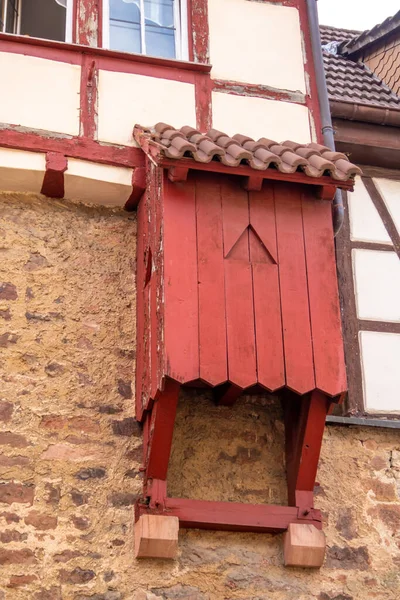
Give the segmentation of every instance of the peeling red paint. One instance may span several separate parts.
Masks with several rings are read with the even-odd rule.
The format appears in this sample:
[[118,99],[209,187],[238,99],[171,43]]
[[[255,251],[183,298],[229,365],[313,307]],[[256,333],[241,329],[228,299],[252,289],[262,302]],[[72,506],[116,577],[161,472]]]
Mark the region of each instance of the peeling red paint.
[[208,12],[208,7],[207,0],[189,0],[189,12],[191,15],[189,31],[192,31],[192,55],[191,60],[202,63],[209,63],[209,35]]
[[80,121],[80,136],[95,139],[97,126],[97,94],[98,72],[96,61],[87,55],[83,55],[83,58],[81,74],[81,83],[80,94],[81,98]]
[[99,6],[102,0],[76,0],[77,8],[77,14],[76,12],[77,20],[76,26],[77,36],[77,43],[90,46],[97,46],[98,44]]
[[213,90],[225,92],[235,95],[246,96],[252,96],[274,100],[279,100],[303,105],[306,104],[306,100],[305,95],[301,92],[282,90],[271,88],[267,86],[258,84],[248,84],[234,81],[218,80],[212,80]]
[[304,66],[307,92],[306,97],[306,104],[310,112],[310,121],[311,129],[315,129],[318,143],[323,143],[322,128],[320,116],[320,112],[318,98],[318,93],[315,74],[315,67],[313,57],[311,42],[311,37],[307,11],[306,0],[298,0],[299,16],[303,42],[304,62]]
[[54,152],[59,153],[61,148],[64,155],[70,157],[97,162],[104,164],[127,167],[139,167],[144,165],[144,157],[142,151],[134,147],[121,147],[113,145],[102,144],[94,140],[79,137],[71,138],[58,134],[48,135],[23,128],[19,128],[10,126],[7,128],[0,129],[0,147],[4,147],[23,150],[41,152]]

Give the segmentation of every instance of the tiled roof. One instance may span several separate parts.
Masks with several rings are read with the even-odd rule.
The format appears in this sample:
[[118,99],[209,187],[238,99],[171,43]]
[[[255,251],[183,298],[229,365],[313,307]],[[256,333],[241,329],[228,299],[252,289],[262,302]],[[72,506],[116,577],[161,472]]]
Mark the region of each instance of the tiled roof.
[[350,40],[359,35],[362,32],[355,30],[350,30],[328,26],[320,25],[320,35],[322,44],[326,44],[332,42],[341,42]]
[[345,43],[350,44],[352,39],[360,37],[360,32],[327,26],[320,26],[321,41],[323,45],[334,42],[338,42],[338,54],[332,54],[325,50],[323,51],[325,72],[327,82],[328,94],[331,100],[351,102],[364,105],[385,108],[400,108],[400,98],[378,77],[362,62],[356,62],[340,54],[341,50]]
[[389,87],[380,79],[370,71],[370,70],[365,64],[355,62],[337,55],[334,55],[324,52],[324,64],[329,98],[332,100],[352,102],[359,104],[389,108],[400,108],[400,97],[393,93]]
[[359,167],[349,162],[347,156],[339,152],[333,152],[329,148],[315,143],[301,144],[290,141],[286,141],[280,144],[267,138],[261,138],[257,141],[247,136],[237,134],[232,137],[215,129],[210,130],[206,135],[193,128],[188,126],[177,129],[163,123],[158,123],[152,130],[136,125],[134,129],[134,137],[138,144],[147,152],[153,156],[174,159],[191,158],[198,163],[209,163],[213,161],[218,161],[227,166],[236,167],[243,163],[258,171],[263,171],[269,168],[276,168],[279,172],[287,174],[302,170],[307,176],[316,178],[326,174],[339,181],[345,181],[361,173]]
[[365,47],[390,33],[394,32],[396,29],[400,29],[400,9],[396,14],[386,19],[386,20],[370,29],[360,33],[347,42],[341,45],[341,53],[346,54],[351,54]]

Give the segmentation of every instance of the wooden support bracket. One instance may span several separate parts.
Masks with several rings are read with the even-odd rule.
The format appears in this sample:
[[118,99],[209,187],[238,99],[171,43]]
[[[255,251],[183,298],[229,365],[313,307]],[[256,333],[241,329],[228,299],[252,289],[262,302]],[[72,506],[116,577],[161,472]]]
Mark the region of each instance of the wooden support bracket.
[[178,548],[179,518],[172,516],[142,515],[135,525],[135,548],[134,552],[136,558],[152,558],[175,559]]
[[284,535],[284,560],[285,566],[306,567],[310,567],[318,568],[322,566],[325,557],[326,539],[324,533],[311,524],[300,524],[290,523],[287,531]]
[[41,190],[42,194],[48,197],[55,198],[64,198],[64,172],[67,170],[68,166],[67,158],[63,154],[56,152],[47,152],[46,157],[46,169]]

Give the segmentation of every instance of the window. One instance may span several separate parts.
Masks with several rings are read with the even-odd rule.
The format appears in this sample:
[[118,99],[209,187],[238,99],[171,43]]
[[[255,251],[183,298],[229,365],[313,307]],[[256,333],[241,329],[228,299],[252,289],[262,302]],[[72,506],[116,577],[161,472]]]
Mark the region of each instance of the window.
[[59,41],[71,41],[72,33],[72,0],[0,0],[0,31],[7,33],[16,34]]
[[104,47],[125,52],[137,53],[166,58],[175,58],[186,60],[188,56],[187,39],[187,23],[186,0],[104,0],[103,43]]

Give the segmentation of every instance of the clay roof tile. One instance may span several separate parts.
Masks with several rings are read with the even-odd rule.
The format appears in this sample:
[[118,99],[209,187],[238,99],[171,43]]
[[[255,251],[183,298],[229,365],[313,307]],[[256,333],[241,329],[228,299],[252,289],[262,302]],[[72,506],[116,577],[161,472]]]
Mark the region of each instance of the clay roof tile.
[[302,144],[291,141],[287,141],[281,144],[267,138],[261,138],[257,141],[245,135],[237,134],[231,137],[224,133],[214,129],[204,134],[195,129],[188,126],[177,129],[163,123],[159,123],[151,130],[136,125],[134,129],[135,140],[145,150],[152,144],[157,146],[159,157],[163,155],[167,158],[178,159],[190,157],[195,161],[201,163],[208,163],[212,161],[219,161],[227,166],[236,167],[244,163],[259,171],[274,168],[282,173],[289,174],[301,169],[307,176],[317,178],[327,174],[339,181],[345,181],[352,178],[357,174],[361,174],[360,168],[351,163],[343,153],[332,151],[325,146],[316,143]]

